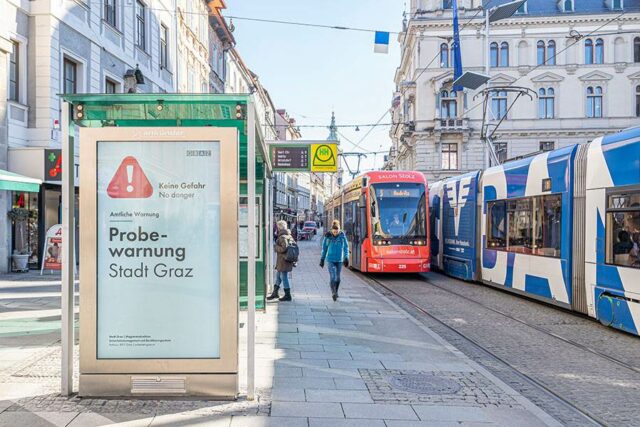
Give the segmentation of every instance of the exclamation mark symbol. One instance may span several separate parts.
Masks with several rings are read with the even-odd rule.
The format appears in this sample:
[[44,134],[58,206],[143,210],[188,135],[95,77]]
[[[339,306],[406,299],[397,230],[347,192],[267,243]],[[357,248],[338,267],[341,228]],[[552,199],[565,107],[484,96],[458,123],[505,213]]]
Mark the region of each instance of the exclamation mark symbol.
[[127,192],[129,193],[133,192],[134,188],[132,184],[133,180],[133,174],[134,166],[132,165],[127,165],[126,168],[127,180],[128,184],[126,188]]

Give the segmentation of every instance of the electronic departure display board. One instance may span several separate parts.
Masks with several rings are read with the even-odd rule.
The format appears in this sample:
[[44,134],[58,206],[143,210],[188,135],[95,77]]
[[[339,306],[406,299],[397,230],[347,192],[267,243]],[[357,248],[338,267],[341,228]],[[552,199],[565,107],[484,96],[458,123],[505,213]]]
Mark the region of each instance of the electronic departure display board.
[[271,158],[273,163],[273,167],[279,169],[294,170],[292,171],[303,170],[309,170],[309,146],[305,145],[296,147],[290,146],[285,146],[271,145]]

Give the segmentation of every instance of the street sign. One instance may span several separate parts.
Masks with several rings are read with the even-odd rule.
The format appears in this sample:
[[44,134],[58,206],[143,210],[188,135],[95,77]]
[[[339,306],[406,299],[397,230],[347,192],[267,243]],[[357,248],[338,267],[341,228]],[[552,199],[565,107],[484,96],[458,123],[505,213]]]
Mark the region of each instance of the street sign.
[[300,141],[290,142],[272,141],[268,142],[270,158],[274,172],[337,172],[338,168],[338,150],[337,143],[333,142],[319,141]]

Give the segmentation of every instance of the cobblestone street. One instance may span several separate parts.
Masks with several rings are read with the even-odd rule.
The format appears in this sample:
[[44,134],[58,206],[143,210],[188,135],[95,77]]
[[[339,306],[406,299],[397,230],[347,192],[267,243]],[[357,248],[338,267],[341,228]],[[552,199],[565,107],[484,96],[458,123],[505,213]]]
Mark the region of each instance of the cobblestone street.
[[384,292],[467,355],[484,366],[511,386],[567,425],[584,425],[584,419],[571,406],[576,408],[605,425],[640,425],[638,409],[636,403],[640,397],[640,345],[636,337],[606,327],[593,320],[553,307],[485,286],[463,282],[431,272],[423,277],[378,276],[377,281],[427,312],[429,317],[393,294],[378,286]]

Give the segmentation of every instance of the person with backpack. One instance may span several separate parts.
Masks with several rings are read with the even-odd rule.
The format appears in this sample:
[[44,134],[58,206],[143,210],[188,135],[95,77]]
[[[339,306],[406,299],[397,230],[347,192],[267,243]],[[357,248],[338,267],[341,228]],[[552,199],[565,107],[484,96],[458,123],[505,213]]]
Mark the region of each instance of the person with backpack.
[[[275,251],[277,252],[276,271],[276,282],[272,292],[267,298],[267,300],[291,301],[290,285],[288,275],[293,269],[298,259],[299,253],[298,247],[290,232],[285,221],[277,221],[278,236],[275,245]],[[285,295],[279,299],[279,288],[282,283]]]
[[347,239],[344,233],[340,228],[340,221],[334,220],[330,231],[325,234],[322,245],[322,251],[320,263],[320,267],[324,269],[325,261],[328,261],[328,268],[330,276],[330,286],[333,300],[336,301],[338,297],[338,291],[341,279],[340,277],[342,266],[348,267],[349,251],[349,247]]

